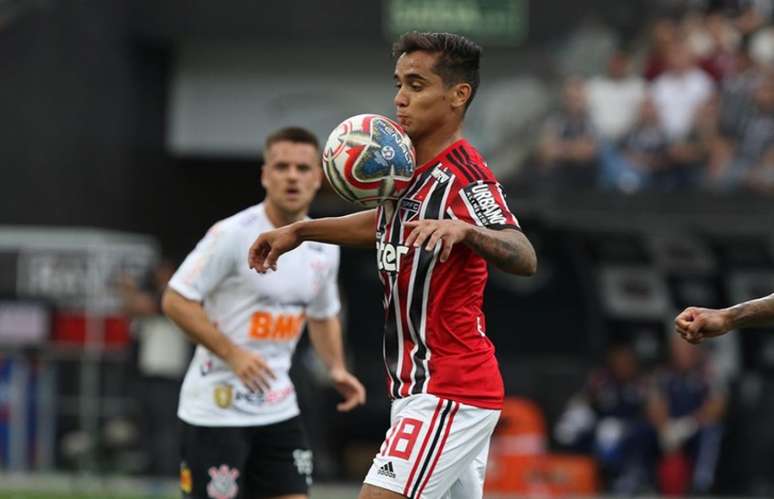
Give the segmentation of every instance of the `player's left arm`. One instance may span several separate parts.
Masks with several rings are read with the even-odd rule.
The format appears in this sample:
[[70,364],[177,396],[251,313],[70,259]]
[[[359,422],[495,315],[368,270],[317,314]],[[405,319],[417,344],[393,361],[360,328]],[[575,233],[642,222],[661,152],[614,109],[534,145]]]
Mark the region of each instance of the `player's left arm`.
[[319,319],[309,318],[308,323],[308,330],[311,343],[316,352],[328,369],[332,381],[337,390],[344,397],[344,401],[337,405],[338,410],[344,412],[350,411],[357,406],[365,403],[365,388],[359,380],[347,370],[343,353],[341,324],[337,316]]
[[537,271],[537,259],[533,246],[521,230],[517,219],[510,211],[500,185],[493,179],[482,179],[470,183],[460,188],[452,197],[445,210],[445,218],[440,220],[428,219],[411,222],[404,225],[411,231],[405,242],[406,246],[424,247],[428,251],[432,251],[440,243],[440,261],[444,262],[448,259],[455,244],[462,243],[503,271],[518,275],[531,276]]

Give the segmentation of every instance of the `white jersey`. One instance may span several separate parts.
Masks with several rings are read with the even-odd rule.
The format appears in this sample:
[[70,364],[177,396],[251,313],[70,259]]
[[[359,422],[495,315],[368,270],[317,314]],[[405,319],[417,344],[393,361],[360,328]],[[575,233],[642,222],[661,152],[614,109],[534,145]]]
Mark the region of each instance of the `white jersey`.
[[181,388],[178,417],[189,424],[204,426],[253,426],[270,424],[289,419],[299,414],[294,387],[288,375],[292,356],[304,327],[306,317],[321,319],[335,316],[340,308],[337,285],[339,250],[338,246],[307,242],[280,257],[277,271],[259,275],[247,266],[248,249],[260,233],[274,228],[269,220],[261,203],[215,224],[187,257],[170,281],[169,286],[186,298],[202,302],[208,318],[236,344],[259,353],[274,372],[276,379],[271,381],[270,391],[263,393],[251,392],[239,379],[226,363],[200,344],[197,348]]

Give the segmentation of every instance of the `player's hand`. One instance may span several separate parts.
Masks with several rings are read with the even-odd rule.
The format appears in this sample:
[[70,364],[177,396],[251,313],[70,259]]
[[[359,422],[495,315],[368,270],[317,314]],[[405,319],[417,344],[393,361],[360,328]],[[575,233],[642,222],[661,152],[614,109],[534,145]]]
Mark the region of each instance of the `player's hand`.
[[270,382],[276,378],[274,373],[265,361],[258,353],[235,346],[228,356],[224,359],[246,387],[255,392],[261,392],[268,391],[270,386]]
[[433,251],[437,244],[441,243],[440,261],[445,262],[449,257],[454,245],[464,240],[468,232],[472,226],[464,222],[456,220],[421,220],[406,223],[405,226],[411,230],[404,244],[407,246],[413,246],[417,248],[424,246],[424,250]]
[[299,237],[293,224],[266,232],[260,235],[251,246],[248,253],[248,266],[259,273],[264,273],[270,269],[276,270],[278,257],[283,254],[299,246],[302,242]]
[[731,328],[731,322],[724,309],[713,309],[694,307],[688,307],[675,318],[675,332],[680,335],[687,341],[694,344],[698,344],[706,338],[718,336],[727,333]]
[[366,394],[365,389],[358,379],[346,370],[347,369],[333,369],[330,373],[331,379],[337,391],[343,396],[345,400],[337,405],[337,410],[341,412],[348,412],[356,407],[365,403],[366,399]]

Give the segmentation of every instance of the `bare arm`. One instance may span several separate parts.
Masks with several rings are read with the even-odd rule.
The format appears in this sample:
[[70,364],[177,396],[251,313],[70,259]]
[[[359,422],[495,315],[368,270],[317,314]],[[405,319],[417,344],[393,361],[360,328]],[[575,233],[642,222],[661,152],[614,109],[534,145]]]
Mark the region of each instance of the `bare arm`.
[[347,371],[343,353],[341,327],[339,319],[334,317],[323,319],[309,319],[308,328],[311,344],[328,369],[334,385],[345,400],[337,406],[338,410],[346,412],[361,404],[365,403],[365,389],[358,379]]
[[440,242],[442,246],[440,257],[440,262],[445,262],[448,258],[454,244],[461,242],[465,244],[488,261],[502,270],[513,274],[526,276],[533,275],[537,269],[537,260],[535,252],[531,244],[524,234],[519,231],[510,229],[496,230],[480,227],[458,220],[423,220],[407,223],[406,227],[412,230],[405,243],[406,247],[412,245],[416,247],[424,245],[426,250],[430,251]]
[[260,390],[269,388],[269,379],[274,379],[274,374],[258,354],[241,348],[234,343],[210,321],[203,308],[201,303],[186,298],[171,288],[166,288],[162,300],[162,308],[167,317],[174,322],[196,343],[200,344],[219,357],[229,365],[249,389]]
[[774,323],[774,293],[765,297],[741,303],[726,309],[726,313],[730,321],[730,329],[761,326],[769,325]]
[[269,269],[276,269],[277,261],[281,255],[295,248],[305,241],[314,241],[345,246],[363,247],[372,248],[375,243],[376,217],[376,210],[372,209],[345,216],[301,221],[261,234],[252,245],[248,254],[248,264],[250,268],[260,272],[265,272]]
[[537,269],[537,259],[534,249],[526,236],[520,231],[508,229],[502,230],[493,230],[471,225],[463,242],[480,255],[500,269],[513,274],[527,276],[534,275]]
[[724,334],[733,329],[749,327],[764,326],[774,324],[774,294],[765,297],[744,302],[725,309],[713,309],[694,307],[687,308],[675,318],[675,331],[688,341],[697,344],[707,337],[714,337]]

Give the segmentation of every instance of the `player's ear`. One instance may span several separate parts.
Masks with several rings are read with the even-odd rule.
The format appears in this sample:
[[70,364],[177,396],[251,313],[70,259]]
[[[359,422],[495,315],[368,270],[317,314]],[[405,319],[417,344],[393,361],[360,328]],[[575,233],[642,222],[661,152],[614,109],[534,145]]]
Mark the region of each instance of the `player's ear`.
[[318,166],[316,169],[316,175],[315,190],[319,190],[321,186],[323,181],[323,176],[322,165],[318,160]]
[[263,163],[260,168],[261,172],[260,177],[260,182],[263,188],[266,189],[266,178],[265,180],[266,174],[266,165],[267,164]]
[[465,108],[464,107],[471,97],[472,92],[472,88],[470,84],[463,82],[464,83],[459,83],[451,87],[451,96],[450,100],[451,104],[454,109],[461,107]]

